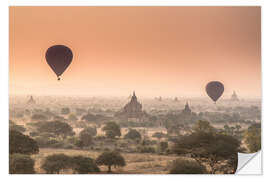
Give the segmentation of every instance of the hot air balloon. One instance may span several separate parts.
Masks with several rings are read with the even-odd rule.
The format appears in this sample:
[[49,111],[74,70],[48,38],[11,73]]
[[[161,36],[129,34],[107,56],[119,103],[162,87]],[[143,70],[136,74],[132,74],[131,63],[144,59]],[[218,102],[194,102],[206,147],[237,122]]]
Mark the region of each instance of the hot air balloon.
[[209,97],[216,103],[216,101],[220,98],[224,91],[224,86],[221,82],[217,81],[212,81],[208,83],[206,87],[206,91]]
[[55,73],[57,76],[58,80],[60,80],[60,77],[70,64],[72,62],[73,54],[70,48],[67,47],[63,45],[55,45],[48,48],[48,49],[45,56],[48,64]]

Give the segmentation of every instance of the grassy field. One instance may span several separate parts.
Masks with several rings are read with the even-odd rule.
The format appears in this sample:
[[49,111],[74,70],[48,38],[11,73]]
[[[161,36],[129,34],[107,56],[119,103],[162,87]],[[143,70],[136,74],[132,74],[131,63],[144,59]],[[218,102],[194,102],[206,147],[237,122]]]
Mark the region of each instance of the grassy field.
[[[124,167],[118,168],[114,168],[112,169],[113,173],[128,174],[167,174],[168,172],[168,166],[171,162],[177,158],[177,156],[172,156],[148,154],[132,153],[122,153],[122,154],[126,161],[126,166]],[[67,155],[81,155],[90,157],[96,159],[100,153],[101,152],[91,151],[79,150],[57,149],[41,148],[39,154],[34,155],[32,156],[35,161],[35,169],[37,173],[44,173],[44,172],[40,167],[42,163],[42,162],[46,156],[57,153],[63,153]],[[108,168],[104,166],[100,166],[102,173],[106,173],[107,169]],[[65,171],[64,174],[68,174],[73,173],[70,171]]]

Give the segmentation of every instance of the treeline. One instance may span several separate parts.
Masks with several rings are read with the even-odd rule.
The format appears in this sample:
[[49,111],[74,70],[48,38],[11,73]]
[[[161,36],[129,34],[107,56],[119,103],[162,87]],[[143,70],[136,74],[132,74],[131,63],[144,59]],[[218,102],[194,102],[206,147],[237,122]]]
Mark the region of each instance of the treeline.
[[[107,122],[102,129],[106,136],[97,136],[97,131],[95,127],[85,127],[77,136],[74,132],[72,128],[68,123],[59,121],[51,121],[39,122],[33,125],[35,131],[31,132],[29,136],[22,133],[26,131],[21,127],[12,122],[11,123],[9,146],[10,160],[10,173],[34,173],[34,162],[30,155],[39,153],[39,147],[59,147],[54,145],[60,143],[64,144],[68,142],[71,146],[60,146],[60,147],[91,150],[104,151],[99,158],[95,159],[87,157],[82,157],[74,156],[63,158],[63,155],[56,156],[60,159],[58,164],[53,163],[50,159],[55,159],[55,156],[46,158],[44,162],[46,162],[42,167],[46,173],[58,173],[66,169],[70,169],[75,173],[89,173],[98,172],[98,165],[107,165],[110,172],[112,166],[124,166],[126,163],[124,159],[119,153],[120,152],[154,153],[163,154],[177,154],[181,156],[192,158],[193,160],[180,167],[192,166],[200,172],[211,173],[223,172],[224,173],[234,173],[237,161],[237,152],[255,152],[261,149],[261,124],[253,124],[246,130],[240,131],[241,128],[234,128],[234,135],[231,134],[232,126],[226,126],[222,129],[215,129],[209,121],[198,120],[190,129],[188,133],[176,136],[160,132],[154,133],[150,139],[141,131],[134,129],[130,129],[123,135],[121,131],[121,127],[115,122]],[[173,164],[170,173],[182,173],[187,171],[177,169],[181,166],[176,164],[184,160],[178,159]],[[245,150],[241,145],[240,141],[236,136],[240,134],[243,138],[249,149]],[[118,159],[117,162],[106,162],[112,159]],[[211,170],[204,171],[206,166],[211,167]],[[78,164],[79,159],[86,164]],[[221,164],[226,161],[226,166],[222,167]],[[114,152],[109,150],[114,148]]]

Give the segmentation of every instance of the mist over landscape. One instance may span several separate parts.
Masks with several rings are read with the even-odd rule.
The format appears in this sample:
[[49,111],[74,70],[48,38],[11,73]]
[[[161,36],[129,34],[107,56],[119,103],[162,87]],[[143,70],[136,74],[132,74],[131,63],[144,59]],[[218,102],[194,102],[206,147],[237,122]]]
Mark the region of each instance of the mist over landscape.
[[10,23],[9,100],[9,174],[198,174],[235,174],[238,161],[237,153],[253,153],[261,150],[261,13],[260,7],[146,7],[60,7],[10,6],[9,11]]

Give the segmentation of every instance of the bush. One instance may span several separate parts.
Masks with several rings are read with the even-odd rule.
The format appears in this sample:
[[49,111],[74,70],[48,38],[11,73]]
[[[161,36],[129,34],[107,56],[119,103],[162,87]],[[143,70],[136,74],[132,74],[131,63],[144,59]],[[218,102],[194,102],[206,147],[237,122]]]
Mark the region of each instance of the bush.
[[9,132],[9,153],[11,154],[15,153],[28,154],[35,154],[39,152],[39,148],[36,141],[28,136],[25,135],[17,131],[12,130],[10,131]]
[[10,154],[9,157],[9,173],[12,174],[33,174],[35,173],[34,168],[34,163],[35,163],[33,159],[31,159],[29,155],[19,154]]
[[129,132],[123,137],[126,139],[141,139],[141,134],[135,129],[129,129]]
[[206,170],[204,166],[200,165],[194,160],[192,160],[178,159],[174,161],[169,173],[172,174],[202,174],[206,173]]
[[156,151],[154,147],[150,146],[139,146],[138,148],[138,152],[143,153],[155,153]]
[[59,141],[55,139],[50,139],[52,138],[48,139],[40,136],[38,137],[35,138],[35,139],[37,142],[39,147],[44,148],[64,148],[65,146],[64,142],[63,141]]
[[152,137],[154,137],[160,139],[166,137],[166,134],[165,134],[161,132],[157,132],[153,134]]
[[96,116],[92,114],[89,113],[81,117],[81,120],[83,120],[91,122],[97,122],[98,119],[97,116]]
[[42,114],[35,114],[30,118],[33,120],[48,120],[47,116],[46,116]]
[[147,145],[145,146],[149,145],[153,145],[157,144],[157,141],[153,140],[145,139],[143,139],[141,143],[143,146]]

